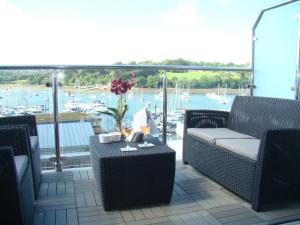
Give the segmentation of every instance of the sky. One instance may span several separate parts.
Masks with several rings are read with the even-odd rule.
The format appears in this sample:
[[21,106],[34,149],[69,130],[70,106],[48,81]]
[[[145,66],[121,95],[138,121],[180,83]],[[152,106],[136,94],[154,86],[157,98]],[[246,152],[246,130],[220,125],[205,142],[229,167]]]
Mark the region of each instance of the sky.
[[133,61],[139,62],[149,60],[157,62],[167,59],[182,58],[193,61],[247,63],[251,62],[252,27],[262,9],[284,2],[276,0],[150,0],[36,0],[0,0],[0,65],[20,64],[24,65],[57,64],[112,64],[118,62],[127,63]]

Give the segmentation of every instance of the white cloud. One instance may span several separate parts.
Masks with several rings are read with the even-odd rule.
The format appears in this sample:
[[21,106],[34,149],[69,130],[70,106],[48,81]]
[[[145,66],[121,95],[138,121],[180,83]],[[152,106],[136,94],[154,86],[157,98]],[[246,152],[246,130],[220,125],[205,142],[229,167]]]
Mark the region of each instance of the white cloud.
[[196,3],[192,2],[184,2],[176,8],[161,13],[160,16],[163,23],[167,25],[174,26],[194,26],[199,24],[200,22],[200,17],[197,11]]

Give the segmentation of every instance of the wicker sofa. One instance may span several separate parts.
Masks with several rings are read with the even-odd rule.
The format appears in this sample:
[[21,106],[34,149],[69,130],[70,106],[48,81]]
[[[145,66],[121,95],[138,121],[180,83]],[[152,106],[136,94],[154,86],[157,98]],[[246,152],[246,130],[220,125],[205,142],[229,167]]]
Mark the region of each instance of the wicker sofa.
[[[3,127],[26,127],[27,131],[29,134],[29,138],[28,142],[31,147],[30,150],[30,155],[32,163],[32,167],[34,184],[35,198],[37,198],[39,190],[41,179],[41,172],[40,151],[38,139],[38,135],[37,128],[36,119],[34,115],[28,115],[30,114],[26,115],[19,116],[1,117],[0,120],[0,130],[2,126]],[[4,140],[2,145],[6,145],[5,140]]]
[[239,96],[235,98],[230,112],[207,110],[187,110],[185,116],[183,146],[183,162],[188,163],[220,184],[243,198],[252,204],[252,208],[256,211],[260,211],[265,210],[267,204],[272,203],[300,198],[300,101],[262,97]]
[[35,203],[34,194],[34,187],[31,163],[30,150],[28,143],[29,137],[26,128],[0,128],[0,139],[1,145],[4,139],[9,146],[0,147],[0,203],[0,224],[15,225],[15,224],[22,225],[31,225],[33,221]]

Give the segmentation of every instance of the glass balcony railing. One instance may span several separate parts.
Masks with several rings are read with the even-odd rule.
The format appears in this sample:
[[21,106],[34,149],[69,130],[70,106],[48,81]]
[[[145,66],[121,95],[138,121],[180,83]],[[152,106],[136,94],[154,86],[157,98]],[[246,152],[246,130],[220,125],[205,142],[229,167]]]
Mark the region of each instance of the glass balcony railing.
[[[137,82],[134,87],[125,94],[128,110],[125,116],[126,120],[134,121],[135,126],[138,116],[134,116],[144,108],[148,109],[155,125],[154,132],[164,141],[177,151],[177,158],[181,159],[181,141],[183,133],[184,109],[210,109],[229,110],[235,95],[249,95],[248,85],[250,80],[250,69],[245,68],[156,66],[114,66],[97,66],[93,67],[87,66],[53,68],[49,67],[18,67],[0,68],[0,112],[1,116],[16,116],[26,114],[35,114],[38,125],[39,142],[41,150],[42,169],[54,169],[59,156],[62,160],[63,168],[85,166],[90,165],[89,146],[89,136],[114,131],[117,127],[114,119],[105,114],[109,107],[117,107],[119,96],[110,91],[110,81],[120,76],[124,80],[130,80],[130,73],[135,73]],[[58,125],[58,130],[54,129]],[[135,127],[136,131],[140,127]]]

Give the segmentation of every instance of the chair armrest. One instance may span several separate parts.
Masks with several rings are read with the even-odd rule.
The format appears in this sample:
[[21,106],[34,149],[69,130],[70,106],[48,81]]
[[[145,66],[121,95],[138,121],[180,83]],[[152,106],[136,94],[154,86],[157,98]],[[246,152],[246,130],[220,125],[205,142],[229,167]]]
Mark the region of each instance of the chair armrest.
[[226,127],[227,121],[229,114],[230,113],[226,111],[208,110],[186,110],[185,114],[184,127],[184,134],[188,128],[215,128]]
[[0,117],[0,126],[17,125],[27,125],[29,129],[30,135],[31,136],[37,136],[37,130],[36,117],[33,115],[24,115],[20,116]]
[[1,201],[0,206],[0,224],[23,224],[23,217],[21,211],[22,210],[21,205],[21,200],[20,198],[21,192],[18,180],[13,154],[13,149],[9,146],[4,147],[0,147],[0,197]]
[[[2,189],[3,185],[9,185],[5,183],[6,182],[4,181],[15,182],[15,185],[17,185],[17,181],[15,168],[13,155],[13,151],[11,147],[9,146],[2,146],[4,147],[0,147],[0,186]],[[0,193],[3,193],[2,190]]]
[[256,167],[256,171],[254,180],[252,208],[258,211],[262,210],[263,204],[282,201],[298,198],[300,198],[300,133],[300,129],[277,129],[275,130],[269,130],[265,131],[261,139]]
[[9,127],[11,128],[5,127],[0,127],[0,147],[5,146],[12,146],[14,155],[27,155],[31,157],[30,145],[30,141],[28,132],[26,128],[24,127]]

